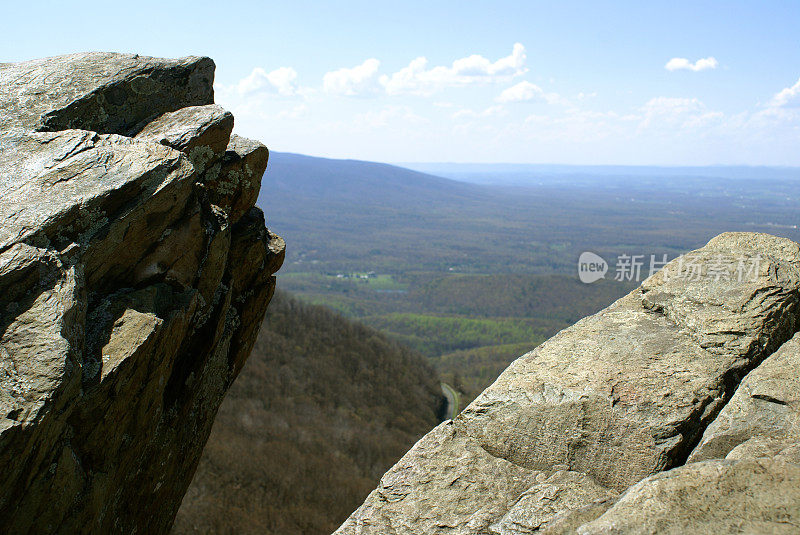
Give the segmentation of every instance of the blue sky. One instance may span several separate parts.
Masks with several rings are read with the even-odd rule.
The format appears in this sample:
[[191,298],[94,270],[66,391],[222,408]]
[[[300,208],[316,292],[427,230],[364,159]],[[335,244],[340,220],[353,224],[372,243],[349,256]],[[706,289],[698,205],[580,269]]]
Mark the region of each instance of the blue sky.
[[633,2],[355,2],[229,2],[80,2],[80,9],[61,2],[6,3],[1,23],[0,61],[15,61],[86,50],[126,51],[155,56],[209,55],[217,61],[217,101],[235,113],[237,132],[260,139],[274,150],[382,161],[512,162],[525,163],[699,165],[711,164],[800,165],[800,1]]

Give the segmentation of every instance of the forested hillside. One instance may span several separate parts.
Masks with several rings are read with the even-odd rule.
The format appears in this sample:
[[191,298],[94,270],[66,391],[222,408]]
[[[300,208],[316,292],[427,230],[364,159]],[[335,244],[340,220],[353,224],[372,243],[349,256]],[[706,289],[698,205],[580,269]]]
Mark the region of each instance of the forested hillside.
[[270,305],[254,351],[222,405],[196,475],[179,512],[173,533],[257,534],[327,534],[334,530],[377,483],[378,478],[424,434],[437,423],[443,400],[436,374],[422,356],[392,341],[371,328],[352,322],[325,308],[302,303],[279,291]]
[[590,285],[581,283],[577,278],[562,275],[510,274],[479,275],[463,274],[412,273],[392,278],[393,288],[384,278],[346,279],[309,273],[280,275],[281,284],[302,299],[333,308],[376,328],[425,355],[439,372],[442,379],[460,391],[462,408],[497,377],[513,360],[572,323],[603,308],[632,289],[632,284],[607,279]]

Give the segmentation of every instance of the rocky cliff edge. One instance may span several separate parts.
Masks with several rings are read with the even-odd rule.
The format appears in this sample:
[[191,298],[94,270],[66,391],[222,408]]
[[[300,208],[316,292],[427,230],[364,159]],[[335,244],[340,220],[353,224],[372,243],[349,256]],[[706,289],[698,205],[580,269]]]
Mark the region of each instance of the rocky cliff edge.
[[360,508],[338,530],[336,535],[395,534],[639,534],[800,533],[800,333],[800,250],[795,242],[763,234],[729,233],[718,236],[702,248],[673,261],[631,293],[595,315],[582,320],[518,359],[455,419],[441,424],[418,442],[381,480]]
[[265,228],[263,213],[254,206],[269,153],[260,143],[232,135],[233,116],[213,103],[214,62],[201,57],[166,60],[127,54],[87,53],[0,66],[0,366],[0,533],[166,533],[195,470],[220,402],[248,356],[275,285],[273,274],[283,261],[284,242]]

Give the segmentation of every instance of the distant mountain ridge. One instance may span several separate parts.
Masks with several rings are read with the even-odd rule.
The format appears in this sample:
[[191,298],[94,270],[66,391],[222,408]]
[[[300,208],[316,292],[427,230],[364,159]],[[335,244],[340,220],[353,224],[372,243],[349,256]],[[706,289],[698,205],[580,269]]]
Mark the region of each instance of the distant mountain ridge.
[[[636,168],[626,168],[628,175],[544,174],[532,183],[524,175],[509,175],[506,184],[472,184],[391,165],[365,161],[327,159],[288,153],[272,152],[257,204],[268,215],[272,227],[290,243],[285,271],[310,271],[326,273],[369,271],[392,273],[415,271],[494,273],[500,272],[573,274],[578,256],[588,250],[613,258],[621,254],[678,254],[704,244],[709,238],[726,230],[773,232],[794,239],[799,239],[800,201],[796,180],[772,178],[745,180],[684,176],[630,175]],[[460,179],[489,180],[476,175]],[[525,188],[518,184],[527,179]]]
[[631,165],[587,165],[487,163],[408,162],[395,164],[407,169],[476,184],[515,185],[524,185],[545,178],[553,179],[571,177],[625,177],[650,178],[654,177],[671,178],[706,178],[736,180],[800,180],[800,167],[760,166],[728,166],[722,165],[700,166],[653,166]]
[[400,199],[423,195],[428,197],[432,194],[470,198],[480,194],[480,189],[462,182],[404,168],[389,164],[357,160],[323,158],[291,153],[274,152],[270,152],[266,188],[262,188],[261,196],[266,199],[282,192],[295,192],[317,198],[329,198],[333,195],[338,199],[378,200],[377,194],[381,197],[390,196]]

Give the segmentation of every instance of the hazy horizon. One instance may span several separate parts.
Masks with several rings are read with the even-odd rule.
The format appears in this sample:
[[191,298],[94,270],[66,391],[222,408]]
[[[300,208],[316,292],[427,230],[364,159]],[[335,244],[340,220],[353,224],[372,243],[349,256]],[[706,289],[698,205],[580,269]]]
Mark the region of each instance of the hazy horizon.
[[604,164],[588,163],[574,164],[562,162],[541,162],[529,163],[525,162],[503,161],[490,162],[468,161],[463,162],[438,160],[426,161],[394,161],[374,160],[359,158],[331,156],[315,154],[299,151],[274,149],[269,152],[297,155],[320,159],[360,161],[386,164],[400,167],[419,166],[483,167],[500,167],[504,166],[526,168],[550,167],[557,168],[561,167],[582,168],[635,168],[650,169],[654,168],[663,169],[698,169],[721,168],[761,169],[800,170],[800,165],[766,165],[726,164],[685,165],[677,164],[624,164],[610,163]]

